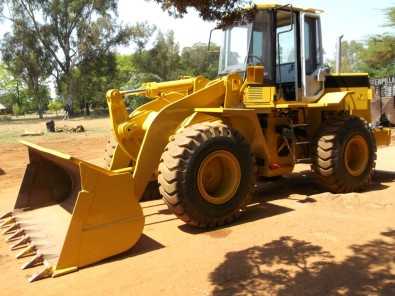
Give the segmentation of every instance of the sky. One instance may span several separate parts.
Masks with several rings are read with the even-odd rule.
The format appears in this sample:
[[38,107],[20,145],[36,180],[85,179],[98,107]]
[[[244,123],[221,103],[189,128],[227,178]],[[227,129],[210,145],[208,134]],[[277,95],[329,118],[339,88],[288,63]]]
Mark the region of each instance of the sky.
[[[291,3],[296,6],[311,7],[321,9],[325,11],[322,15],[323,46],[326,53],[326,58],[333,59],[334,57],[337,39],[340,35],[344,34],[344,40],[355,40],[362,41],[371,35],[387,32],[389,28],[383,27],[385,20],[383,9],[391,6],[395,6],[395,0],[377,0],[373,1],[357,0],[304,0],[282,1],[280,0],[275,2],[286,4]],[[137,22],[146,21],[151,24],[155,24],[157,28],[164,32],[172,29],[175,33],[175,37],[181,48],[192,45],[198,42],[208,42],[210,30],[215,26],[214,23],[205,22],[200,19],[197,12],[192,10],[181,19],[175,19],[162,10],[158,4],[151,0],[119,0],[119,18],[121,22],[132,25]],[[4,22],[0,24],[0,36],[9,30],[9,24]],[[132,53],[133,47],[119,48],[120,53]]]
[[[395,0],[377,0],[373,1],[355,0],[295,0],[291,1],[274,1],[285,4],[291,3],[296,6],[309,7],[313,7],[324,11],[321,18],[323,35],[323,44],[326,54],[326,58],[333,59],[335,52],[337,39],[340,35],[344,34],[344,40],[356,40],[361,41],[366,40],[368,36],[388,32],[389,28],[381,26],[385,23],[385,17],[383,9],[391,6],[395,6]],[[157,26],[161,30],[165,32],[172,29],[175,33],[175,38],[179,43],[181,48],[192,45],[197,42],[208,42],[210,30],[214,27],[213,23],[202,21],[196,12],[192,10],[182,19],[175,19],[171,17],[165,12],[154,1],[146,0],[119,0],[119,17],[125,23],[132,24],[136,22],[146,21]],[[131,52],[132,48],[122,48],[120,52],[125,53]]]

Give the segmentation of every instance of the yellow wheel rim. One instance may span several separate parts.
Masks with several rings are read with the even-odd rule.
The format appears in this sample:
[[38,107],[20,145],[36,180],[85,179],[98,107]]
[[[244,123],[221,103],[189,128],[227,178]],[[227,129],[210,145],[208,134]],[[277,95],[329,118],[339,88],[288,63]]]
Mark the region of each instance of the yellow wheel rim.
[[345,149],[345,165],[347,170],[350,175],[355,176],[360,176],[365,170],[367,166],[369,158],[369,150],[368,145],[365,139],[361,135],[356,135],[351,138],[347,143]]
[[232,199],[240,184],[241,178],[241,171],[238,159],[230,152],[223,150],[219,150],[211,153],[203,160],[199,168],[197,178],[197,183],[199,192],[204,199],[210,203],[217,205],[220,205],[225,203]]

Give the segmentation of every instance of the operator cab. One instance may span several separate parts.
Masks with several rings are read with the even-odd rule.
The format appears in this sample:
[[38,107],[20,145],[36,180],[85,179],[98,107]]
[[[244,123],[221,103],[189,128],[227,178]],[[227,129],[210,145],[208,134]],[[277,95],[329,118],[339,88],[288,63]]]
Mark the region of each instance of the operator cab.
[[284,6],[276,5],[258,4],[252,18],[250,15],[241,21],[225,29],[220,53],[219,74],[224,75],[234,72],[245,73],[247,65],[264,65],[264,80],[261,85],[268,86],[275,86],[277,90],[277,97],[290,101],[299,100],[315,100],[323,91],[322,72],[327,71],[323,67],[323,54],[319,11],[312,9],[305,10],[288,5]]

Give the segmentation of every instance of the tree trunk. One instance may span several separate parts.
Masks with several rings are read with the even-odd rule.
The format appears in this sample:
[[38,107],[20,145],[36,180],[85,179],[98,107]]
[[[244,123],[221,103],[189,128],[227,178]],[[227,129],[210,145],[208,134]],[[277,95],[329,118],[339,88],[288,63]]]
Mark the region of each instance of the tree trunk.
[[42,97],[41,96],[38,82],[37,82],[34,87],[33,92],[34,90],[34,98],[37,103],[37,112],[40,119],[43,119],[44,110],[42,101]]
[[39,119],[43,119],[43,110],[39,109],[38,111]]
[[84,105],[81,101],[79,104],[80,113],[81,115],[84,114]]
[[67,106],[66,111],[68,114],[67,113],[68,118],[71,118],[73,115],[73,105],[72,96],[69,92],[66,97],[66,101],[65,105]]
[[40,95],[39,93],[37,98],[36,98],[38,106],[38,110],[37,111],[40,119],[43,119],[43,114],[44,112],[42,104],[42,100],[40,96]]
[[[65,98],[65,111],[67,114],[67,118],[71,118],[73,115],[73,92],[74,88],[73,79],[74,78],[70,77],[66,79],[65,84],[66,84],[65,91],[66,91]],[[71,76],[70,72],[67,76]]]
[[86,102],[85,105],[85,116],[90,116],[90,112],[89,103]]

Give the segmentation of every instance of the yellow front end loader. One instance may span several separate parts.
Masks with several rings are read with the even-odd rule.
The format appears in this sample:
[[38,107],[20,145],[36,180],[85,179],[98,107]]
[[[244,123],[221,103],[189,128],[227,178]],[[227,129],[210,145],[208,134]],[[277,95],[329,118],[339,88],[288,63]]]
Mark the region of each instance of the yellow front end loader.
[[[297,163],[310,164],[320,184],[332,192],[342,193],[360,190],[369,185],[375,165],[376,146],[390,144],[390,131],[371,123],[370,107],[372,94],[367,73],[331,73],[323,64],[323,52],[321,38],[320,11],[273,4],[261,4],[248,9],[247,17],[223,29],[224,36],[220,55],[219,78],[210,81],[201,76],[168,82],[143,84],[140,89],[128,91],[109,90],[106,96],[116,143],[107,168],[102,168],[62,153],[24,142],[28,149],[30,162],[26,170],[14,209],[1,217],[1,228],[14,250],[18,250],[17,258],[29,258],[22,267],[44,266],[28,280],[32,281],[46,277],[63,275],[129,249],[140,239],[144,225],[144,215],[139,202],[151,183],[157,183],[164,200],[173,213],[188,224],[203,228],[216,227],[233,222],[247,206],[252,188],[257,181],[291,173]],[[144,96],[151,100],[129,114],[125,105],[125,97]]]

